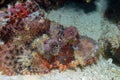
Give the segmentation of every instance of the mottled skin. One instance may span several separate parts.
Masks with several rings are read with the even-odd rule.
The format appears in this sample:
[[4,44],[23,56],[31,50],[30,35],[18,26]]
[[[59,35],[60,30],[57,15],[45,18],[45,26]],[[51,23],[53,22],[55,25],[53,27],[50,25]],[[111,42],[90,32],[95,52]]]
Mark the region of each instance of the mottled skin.
[[[20,20],[20,18],[16,18],[15,17],[14,22],[11,23],[11,18],[10,21],[0,29],[0,32],[1,38],[4,43],[5,44],[0,45],[0,59],[1,61],[0,66],[0,70],[1,70],[3,74],[11,76],[12,75],[16,75],[20,74],[24,75],[29,74],[43,74],[48,73],[52,70],[57,68],[61,71],[63,71],[67,69],[68,68],[74,68],[78,66],[78,65],[83,66],[94,63],[95,60],[96,62],[97,57],[97,53],[96,55],[97,49],[97,45],[93,39],[87,37],[83,37],[78,33],[77,28],[73,27],[74,26],[66,27],[65,27],[59,24],[44,18],[40,15],[36,15],[34,19],[33,16],[25,16],[27,17],[22,16]],[[15,15],[19,16],[19,14],[15,14]],[[51,33],[56,33],[54,34]]]

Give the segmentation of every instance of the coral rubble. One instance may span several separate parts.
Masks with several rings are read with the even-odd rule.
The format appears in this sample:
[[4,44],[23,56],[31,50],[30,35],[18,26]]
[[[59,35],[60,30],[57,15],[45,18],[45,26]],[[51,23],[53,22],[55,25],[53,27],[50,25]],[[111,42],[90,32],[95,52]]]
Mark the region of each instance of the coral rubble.
[[96,42],[92,39],[88,37],[80,35],[76,27],[72,26],[68,27],[65,27],[55,22],[49,20],[43,17],[44,16],[39,13],[34,6],[32,6],[32,10],[30,7],[25,7],[33,5],[31,2],[27,2],[23,4],[19,3],[18,3],[13,7],[8,9],[8,13],[4,16],[3,15],[3,19],[6,19],[6,15],[8,15],[7,18],[9,19],[7,23],[5,25],[1,26],[0,33],[1,40],[5,43],[4,44],[0,44],[0,62],[1,60],[0,66],[0,70],[1,70],[3,74],[10,75],[14,75],[21,74],[25,75],[26,74],[44,74],[49,72],[53,69],[58,68],[62,71],[67,69],[68,68],[74,68],[78,66],[78,65],[82,66],[86,66],[95,62],[98,58],[97,52],[98,48],[98,46]]

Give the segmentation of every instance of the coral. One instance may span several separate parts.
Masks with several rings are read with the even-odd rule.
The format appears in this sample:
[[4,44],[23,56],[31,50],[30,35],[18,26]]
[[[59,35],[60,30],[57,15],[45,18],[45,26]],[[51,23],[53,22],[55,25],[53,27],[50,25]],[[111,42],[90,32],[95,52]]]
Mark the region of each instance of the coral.
[[7,22],[12,23],[16,22],[17,20],[21,20],[21,19],[26,17],[29,16],[30,13],[37,11],[39,7],[37,5],[36,6],[34,2],[28,1],[24,3],[17,2],[15,5],[15,6],[8,5],[8,8],[6,12],[5,12],[7,15],[2,16],[7,19],[10,19],[8,20],[7,21]]
[[[9,23],[7,25],[3,26],[1,30],[0,29],[1,39],[5,42],[9,42],[7,41],[11,40],[16,37],[21,36],[22,36],[24,40],[25,37],[25,40],[30,40],[30,38],[34,37],[39,34],[40,36],[44,31],[44,33],[49,29],[50,21],[46,19],[42,19],[39,17],[35,18],[37,19],[32,20],[32,24],[31,21],[32,18],[29,17],[28,19],[22,19],[22,20],[17,22],[13,24]],[[44,20],[44,22],[40,22],[40,20]]]

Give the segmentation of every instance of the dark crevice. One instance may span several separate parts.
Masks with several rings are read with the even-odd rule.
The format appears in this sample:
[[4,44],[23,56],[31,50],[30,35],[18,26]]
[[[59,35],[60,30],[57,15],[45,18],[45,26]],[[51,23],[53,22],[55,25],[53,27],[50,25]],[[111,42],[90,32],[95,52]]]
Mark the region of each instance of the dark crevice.
[[[73,2],[76,6],[76,8],[80,9],[78,10],[82,9],[85,13],[87,13],[91,12],[96,11],[96,6],[95,1],[97,0],[90,0],[92,1],[88,3],[84,0],[69,0],[65,3],[68,4],[72,3],[73,5]],[[72,5],[71,6],[72,8]]]
[[116,23],[120,22],[120,0],[107,0],[108,2],[107,6],[108,4],[108,6],[105,12],[105,18],[106,18],[110,21],[114,23]]

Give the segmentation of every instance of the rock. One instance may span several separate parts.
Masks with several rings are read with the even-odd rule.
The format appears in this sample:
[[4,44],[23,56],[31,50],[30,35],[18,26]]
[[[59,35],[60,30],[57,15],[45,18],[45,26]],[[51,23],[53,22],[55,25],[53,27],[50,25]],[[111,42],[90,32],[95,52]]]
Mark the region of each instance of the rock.
[[103,54],[107,57],[109,57],[113,58],[113,62],[118,63],[120,63],[120,36],[114,36],[116,37],[112,37],[105,39],[103,46],[103,47],[105,54]]

